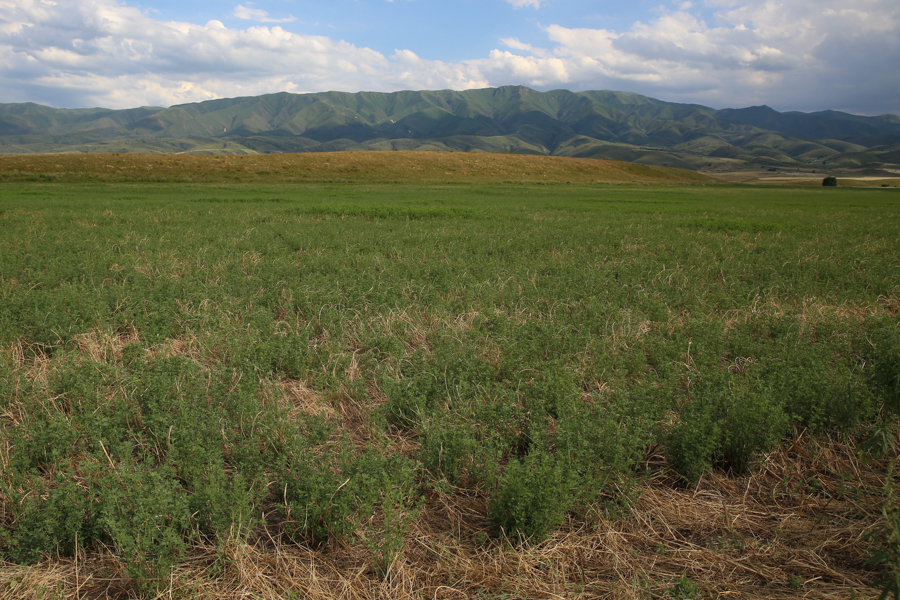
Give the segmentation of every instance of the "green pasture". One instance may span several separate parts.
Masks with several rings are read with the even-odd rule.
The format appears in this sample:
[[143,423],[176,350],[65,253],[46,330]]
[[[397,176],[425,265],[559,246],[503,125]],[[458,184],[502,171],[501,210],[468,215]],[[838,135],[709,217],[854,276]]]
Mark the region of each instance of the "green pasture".
[[74,184],[6,183],[0,194],[0,558],[19,563],[102,543],[115,548],[139,589],[154,590],[197,537],[247,539],[268,512],[291,539],[315,545],[375,526],[369,547],[375,568],[384,571],[398,550],[405,525],[428,493],[469,494],[487,499],[486,529],[499,538],[539,540],[559,526],[567,514],[578,520],[599,509],[619,510],[639,486],[646,450],[660,446],[684,486],[713,468],[742,472],[797,429],[817,435],[856,435],[873,453],[895,451],[886,419],[900,407],[900,194],[882,189],[725,187],[501,186]]

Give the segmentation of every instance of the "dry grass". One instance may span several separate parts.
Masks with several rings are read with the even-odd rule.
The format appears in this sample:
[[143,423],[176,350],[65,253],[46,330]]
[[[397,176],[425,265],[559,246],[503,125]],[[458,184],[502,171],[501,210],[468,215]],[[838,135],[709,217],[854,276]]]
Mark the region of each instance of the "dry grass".
[[336,182],[393,183],[534,183],[542,182],[570,183],[714,183],[716,179],[689,171],[671,168],[641,165],[617,161],[509,154],[403,151],[391,152],[350,152],[232,156],[137,154],[61,154],[0,156],[0,181],[31,181],[36,180],[126,182],[130,181],[211,182]]

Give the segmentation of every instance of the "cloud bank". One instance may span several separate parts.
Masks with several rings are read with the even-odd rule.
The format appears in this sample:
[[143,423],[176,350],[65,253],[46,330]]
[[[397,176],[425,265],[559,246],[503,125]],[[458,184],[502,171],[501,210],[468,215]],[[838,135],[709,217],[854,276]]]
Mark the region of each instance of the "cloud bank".
[[[613,89],[642,93],[667,100],[700,103],[715,107],[740,107],[766,103],[778,109],[816,110],[830,108],[865,114],[900,113],[900,4],[893,0],[857,0],[850,9],[844,0],[709,0],[703,5],[713,22],[703,20],[690,1],[660,12],[651,22],[636,22],[627,30],[572,28],[552,24],[541,27],[545,42],[538,45],[503,38],[488,55],[456,63],[422,59],[411,49],[398,49],[391,56],[341,40],[289,32],[277,24],[230,28],[215,20],[202,24],[163,21],[114,0],[0,0],[0,102],[32,101],[61,107],[169,105],[210,99],[277,92],[352,91],[392,91],[400,89],[466,89],[518,83],[542,89]],[[260,23],[273,21],[265,12],[238,4],[233,15]],[[509,0],[514,6],[539,8],[539,0]]]

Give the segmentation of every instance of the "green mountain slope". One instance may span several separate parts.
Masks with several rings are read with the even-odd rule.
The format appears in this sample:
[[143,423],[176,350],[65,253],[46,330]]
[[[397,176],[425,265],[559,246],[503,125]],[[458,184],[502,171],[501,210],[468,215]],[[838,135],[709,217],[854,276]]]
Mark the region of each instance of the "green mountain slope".
[[383,149],[419,149],[505,152],[623,159],[642,163],[701,168],[720,161],[783,166],[808,165],[822,161],[877,167],[891,166],[895,152],[885,150],[900,143],[900,116],[865,117],[832,111],[813,113],[780,113],[766,106],[718,110],[698,105],[670,103],[631,93],[608,91],[573,92],[565,90],[540,92],[521,86],[467,90],[297,94],[279,93],[253,97],[222,99],[163,108],[145,107],[126,110],[92,109],[55,109],[34,104],[0,104],[0,153],[79,151],[240,153]]

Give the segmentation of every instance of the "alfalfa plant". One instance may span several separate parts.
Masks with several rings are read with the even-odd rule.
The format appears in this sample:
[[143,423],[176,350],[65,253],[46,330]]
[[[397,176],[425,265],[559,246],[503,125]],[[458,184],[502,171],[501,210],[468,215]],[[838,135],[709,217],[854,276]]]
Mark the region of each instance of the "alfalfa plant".
[[489,432],[480,431],[477,421],[457,413],[445,412],[436,415],[423,424],[422,442],[419,459],[426,470],[435,482],[443,480],[454,486],[474,487],[481,486],[490,487],[495,484],[499,468],[498,463],[506,445],[502,436]]
[[153,596],[166,584],[174,567],[186,552],[190,518],[187,495],[176,479],[173,470],[164,466],[156,470],[148,470],[144,467],[120,464],[116,473],[109,477],[114,480],[107,487],[106,497],[101,500],[104,515],[102,521],[112,540],[117,554],[123,565],[126,575],[131,578],[137,592],[143,596]]
[[872,391],[882,402],[878,417],[865,425],[860,432],[859,440],[861,449],[868,455],[877,459],[889,454],[895,454],[900,446],[900,437],[895,416],[900,410],[900,336],[894,327],[885,327],[876,331],[872,337],[871,346],[871,359],[874,364],[872,376]]
[[605,510],[617,511],[629,503],[629,491],[635,479],[634,470],[658,430],[655,422],[659,417],[659,406],[667,391],[649,386],[636,386],[599,402],[571,402],[560,412],[553,441],[556,458],[566,462],[572,483],[573,510],[580,513],[590,512],[590,508],[602,499]]
[[900,333],[895,327],[885,327],[875,333],[873,358],[875,363],[874,376],[875,383],[881,396],[884,400],[884,409],[892,413],[900,412]]
[[384,405],[388,422],[400,428],[414,428],[420,425],[425,418],[436,406],[441,395],[445,391],[443,382],[438,381],[433,375],[427,372],[422,372],[410,377],[406,377],[398,380],[386,380],[382,385],[388,400]]
[[201,482],[194,483],[194,492],[190,498],[191,508],[196,508],[197,521],[201,532],[214,534],[217,543],[232,541],[244,542],[259,519],[259,506],[266,492],[263,481],[259,478],[255,478],[239,471],[228,473],[222,463],[212,463],[208,467]]
[[277,487],[283,491],[283,511],[285,519],[284,526],[289,535],[297,541],[304,540],[314,545],[321,545],[330,538],[339,539],[349,534],[354,528],[352,518],[355,514],[357,501],[355,489],[360,484],[345,473],[345,465],[349,459],[349,449],[339,452],[327,451],[320,456],[313,455],[312,451],[302,451],[284,459],[279,467],[280,476],[277,480]]
[[873,587],[880,587],[882,591],[878,600],[886,600],[890,597],[894,600],[900,600],[900,511],[898,507],[892,481],[893,477],[893,463],[890,464],[885,480],[885,501],[882,507],[882,522],[869,536],[883,539],[881,546],[871,551],[867,564],[882,565],[885,569],[884,573],[877,581],[873,583]]
[[719,466],[738,472],[745,472],[756,453],[768,451],[780,442],[790,423],[781,404],[768,388],[755,381],[723,373],[712,373],[697,379],[692,392],[692,397],[682,409],[679,420],[671,429],[667,438],[668,460],[678,474],[691,484],[696,483],[702,475],[714,466]]
[[8,523],[0,523],[0,555],[3,559],[22,564],[38,563],[44,556],[52,554],[67,556],[75,554],[77,547],[88,547],[99,541],[109,541],[102,525],[99,498],[100,491],[94,474],[85,469],[81,474],[85,476],[83,487],[76,484],[69,473],[56,473],[50,482],[35,474],[28,474],[19,478],[8,472],[16,482],[3,482],[0,486],[0,498],[6,497]]
[[298,541],[302,540],[314,545],[321,545],[330,540],[340,540],[350,535],[370,519],[377,505],[384,505],[383,492],[393,487],[411,491],[414,470],[408,460],[401,456],[391,455],[385,456],[371,448],[355,454],[350,447],[345,446],[337,450],[325,449],[319,454],[312,449],[298,452],[282,461],[278,468],[279,475],[274,486],[282,490],[283,500],[284,526],[289,535]]
[[684,574],[675,581],[668,591],[670,597],[676,600],[693,600],[699,596],[699,586]]
[[721,446],[722,431],[715,404],[705,397],[701,396],[694,399],[682,409],[679,420],[671,429],[666,439],[667,459],[674,470],[689,484],[694,484],[707,472],[712,469],[715,457]]
[[381,579],[386,579],[402,551],[405,537],[410,525],[417,519],[421,506],[414,501],[414,490],[415,472],[412,463],[400,463],[398,471],[391,473],[384,473],[383,482],[383,489],[372,516],[380,512],[381,520],[380,527],[373,527],[367,532],[365,543],[377,573]]
[[571,495],[572,482],[566,463],[541,450],[536,450],[520,459],[512,459],[499,481],[488,508],[488,523],[494,537],[507,537],[517,541],[541,542],[553,530],[561,524],[572,502]]
[[766,374],[766,385],[770,387],[772,394],[782,400],[784,409],[798,425],[816,433],[835,430],[849,431],[871,420],[876,410],[875,396],[859,368],[822,343],[811,344],[798,342],[790,345],[783,351],[781,356],[770,358]]

